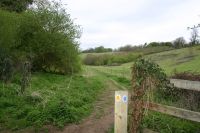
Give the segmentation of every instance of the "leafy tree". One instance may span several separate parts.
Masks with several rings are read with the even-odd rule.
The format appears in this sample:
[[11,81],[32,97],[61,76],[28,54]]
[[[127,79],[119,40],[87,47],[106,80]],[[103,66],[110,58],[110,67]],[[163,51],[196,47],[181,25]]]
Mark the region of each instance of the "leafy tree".
[[0,3],[0,8],[10,11],[21,12],[27,9],[27,8],[31,3],[32,5],[33,0],[1,0]]
[[70,17],[62,7],[62,5],[55,3],[51,3],[47,1],[38,1],[36,4],[36,8],[32,8],[29,12],[23,14],[24,19],[21,20],[21,25],[20,25],[18,34],[20,39],[17,41],[19,42],[16,48],[26,53],[26,57],[30,59],[33,63],[33,69],[37,71],[40,70],[51,72],[64,73],[71,73],[76,72],[80,70],[80,63],[78,55],[78,50],[79,46],[77,40],[80,36],[80,30],[79,26],[74,24]]
[[160,46],[160,43],[158,42],[152,42],[148,44],[147,47],[153,47]]
[[57,3],[53,3],[46,1],[37,1],[33,7],[25,12],[19,14],[17,13],[0,10],[0,50],[2,51],[0,55],[0,67],[2,68],[3,61],[7,56],[14,61],[14,66],[22,65],[24,61],[30,61],[33,66],[31,70],[40,71],[44,71],[60,73],[64,74],[76,72],[80,71],[81,66],[79,56],[79,45],[78,40],[80,37],[81,32],[79,26],[74,24],[70,17],[62,7],[63,6]]
[[191,45],[195,45],[199,43],[199,37],[197,28],[193,28],[191,34],[190,43]]
[[186,42],[184,38],[182,37],[178,37],[180,38],[176,38],[173,42],[173,46],[176,48],[181,48],[185,46],[186,46]]
[[163,46],[167,46],[172,47],[173,46],[172,42],[160,42],[160,45]]

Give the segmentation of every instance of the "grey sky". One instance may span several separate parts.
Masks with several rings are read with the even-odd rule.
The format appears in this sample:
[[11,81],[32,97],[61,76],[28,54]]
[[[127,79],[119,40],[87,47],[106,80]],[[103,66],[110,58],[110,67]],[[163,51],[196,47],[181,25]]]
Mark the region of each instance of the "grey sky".
[[200,23],[200,0],[61,0],[63,4],[67,4],[66,6],[68,13],[70,13],[72,18],[75,19],[75,23],[79,24],[83,28],[83,32],[82,36],[80,40],[81,46],[80,44],[81,49],[85,49],[102,45],[106,47],[116,48],[123,45],[130,44],[134,45],[143,44],[146,42],[157,41],[171,41],[178,37],[183,36],[187,40],[189,40],[190,33],[187,29],[187,27]]

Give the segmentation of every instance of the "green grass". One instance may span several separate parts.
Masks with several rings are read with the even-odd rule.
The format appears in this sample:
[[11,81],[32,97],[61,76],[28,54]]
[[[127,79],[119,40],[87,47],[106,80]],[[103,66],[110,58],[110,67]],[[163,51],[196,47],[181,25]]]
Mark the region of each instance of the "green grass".
[[87,116],[91,113],[94,101],[97,99],[98,93],[104,89],[103,79],[100,77],[85,77],[78,75],[73,76],[70,84],[70,76],[57,75],[53,74],[43,73],[36,73],[32,75],[31,85],[22,96],[19,92],[20,88],[19,84],[15,83],[5,86],[0,82],[0,132],[4,130],[16,130],[25,128],[30,127],[39,128],[46,124],[54,125],[58,127],[62,127],[68,123],[77,123],[83,118]]
[[106,133],[114,133],[114,125],[112,125]]
[[173,73],[174,71],[181,72],[188,71],[193,72],[200,73],[200,46],[194,46],[196,47],[185,48],[174,50],[164,52],[160,53],[158,53],[146,56],[145,57],[154,61],[160,65],[165,71],[168,75],[174,74]]
[[131,87],[130,80],[124,75],[117,74],[117,72],[113,71],[113,72],[109,70],[107,70],[102,67],[93,67],[90,66],[85,69],[89,69],[91,71],[95,71],[96,74],[100,75],[100,76],[105,78],[107,79],[111,79],[118,83],[118,86],[121,88],[123,88],[119,86],[122,86],[126,88],[130,88]]
[[187,121],[187,120],[180,119],[167,115],[166,115],[156,112],[149,111],[147,116],[144,117],[143,121],[141,126],[144,128],[148,128],[153,130],[154,131],[158,131],[160,133],[196,133],[200,132],[200,124],[196,122]]

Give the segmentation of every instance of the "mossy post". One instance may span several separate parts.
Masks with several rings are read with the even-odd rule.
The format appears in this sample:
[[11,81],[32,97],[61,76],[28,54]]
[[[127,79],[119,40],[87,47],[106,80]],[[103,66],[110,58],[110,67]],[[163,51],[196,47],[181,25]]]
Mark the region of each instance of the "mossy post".
[[[142,107],[148,107],[148,103],[151,99],[151,97],[153,94],[153,89],[158,88],[162,88],[167,85],[166,84],[168,80],[167,81],[166,75],[160,67],[156,64],[148,60],[143,59],[139,58],[140,59],[137,59],[132,68],[132,81],[131,99],[130,103],[131,107],[131,117],[129,123],[129,131],[132,133],[137,133],[139,129],[142,119],[144,112],[144,108]],[[144,105],[144,101],[147,101],[147,105]]]

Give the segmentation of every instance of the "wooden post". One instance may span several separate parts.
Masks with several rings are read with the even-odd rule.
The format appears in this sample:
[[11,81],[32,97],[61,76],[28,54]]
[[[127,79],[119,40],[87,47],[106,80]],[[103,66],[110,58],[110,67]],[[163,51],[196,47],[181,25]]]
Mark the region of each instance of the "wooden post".
[[128,91],[115,91],[115,124],[114,129],[115,133],[127,133],[127,121],[128,105]]

